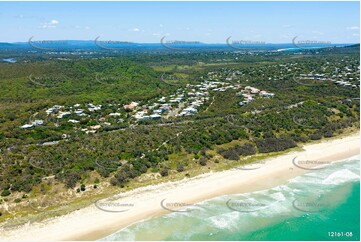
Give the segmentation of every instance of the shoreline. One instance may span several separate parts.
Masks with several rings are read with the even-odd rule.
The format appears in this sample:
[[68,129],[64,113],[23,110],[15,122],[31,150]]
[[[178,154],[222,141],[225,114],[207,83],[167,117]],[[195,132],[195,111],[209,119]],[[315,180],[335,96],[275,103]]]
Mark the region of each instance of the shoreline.
[[62,216],[56,217],[48,221],[27,225],[11,230],[1,231],[0,240],[44,240],[94,240],[103,238],[119,230],[147,219],[171,212],[161,207],[161,202],[192,204],[223,195],[250,192],[270,188],[282,184],[292,178],[313,170],[302,169],[296,166],[292,162],[295,157],[327,162],[333,162],[345,159],[360,154],[360,142],[359,131],[351,135],[322,141],[318,143],[305,144],[302,151],[293,151],[279,156],[259,160],[266,162],[257,169],[249,170],[232,169],[219,172],[211,172],[191,178],[187,178],[177,181],[167,182],[155,185],[142,187],[111,197],[118,199],[113,201],[106,199],[100,201],[116,204],[130,204],[134,205],[122,213],[119,209],[112,212],[102,210],[93,204],[89,206]]

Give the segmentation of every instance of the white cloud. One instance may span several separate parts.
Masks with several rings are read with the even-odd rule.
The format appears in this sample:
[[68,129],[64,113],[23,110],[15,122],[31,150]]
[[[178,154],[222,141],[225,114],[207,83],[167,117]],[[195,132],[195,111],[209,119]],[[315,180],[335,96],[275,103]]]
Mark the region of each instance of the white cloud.
[[348,30],[358,30],[359,28],[359,26],[350,26],[352,27],[347,27]]
[[293,26],[289,25],[286,24],[281,26],[284,28],[289,28]]
[[352,36],[359,36],[359,34],[352,34]]
[[134,28],[130,31],[137,32],[141,31],[140,30],[139,28]]
[[57,20],[51,20],[50,23],[51,25],[55,25],[59,24],[59,21]]
[[56,28],[56,27],[59,23],[59,21],[57,20],[52,20],[49,22],[45,22],[47,23],[41,24],[43,25],[39,27],[41,28],[46,29],[49,29]]

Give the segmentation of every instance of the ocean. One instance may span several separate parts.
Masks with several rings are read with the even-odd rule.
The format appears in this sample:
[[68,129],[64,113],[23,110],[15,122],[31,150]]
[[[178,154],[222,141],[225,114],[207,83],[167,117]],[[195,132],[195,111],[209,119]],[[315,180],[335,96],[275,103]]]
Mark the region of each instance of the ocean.
[[320,241],[333,240],[340,241],[344,240],[359,241],[360,237],[360,155],[339,162],[327,165],[322,168],[291,179],[284,184],[265,190],[242,194],[217,197],[188,207],[180,212],[175,212],[140,222],[119,231],[102,239],[107,241],[122,240],[244,240],[252,241],[257,240],[263,241],[288,240],[316,240]]

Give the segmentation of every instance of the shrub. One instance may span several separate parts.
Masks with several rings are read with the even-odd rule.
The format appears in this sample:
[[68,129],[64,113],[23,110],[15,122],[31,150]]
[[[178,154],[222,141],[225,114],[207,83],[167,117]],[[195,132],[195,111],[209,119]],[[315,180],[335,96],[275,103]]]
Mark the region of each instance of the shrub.
[[241,146],[236,146],[235,149],[237,153],[238,154],[244,156],[254,155],[256,153],[256,149],[251,143],[247,143]]
[[110,180],[110,184],[114,186],[116,186],[118,184],[118,180],[114,177],[113,176]]
[[80,179],[81,178],[79,174],[72,172],[65,175],[65,184],[67,188],[73,188],[77,185],[76,184]]
[[1,196],[6,197],[4,196],[9,196],[11,194],[10,190],[4,190],[1,194]]
[[256,148],[251,143],[247,143],[241,146],[237,145],[226,150],[222,148],[218,150],[218,153],[222,155],[225,158],[231,160],[239,160],[241,155],[244,156],[252,155],[256,153]]
[[169,169],[164,168],[166,169],[164,169],[160,172],[161,176],[163,176],[164,177],[169,175],[168,170]]
[[[132,177],[135,175],[130,173],[132,172],[130,171],[126,172],[126,171],[121,170],[117,172],[114,177],[116,178],[117,182],[117,184],[123,184],[127,182],[128,182],[129,178],[130,177],[128,176]],[[129,176],[127,175],[129,174]]]
[[313,133],[310,137],[311,140],[319,140],[323,137],[322,136],[321,134],[316,132],[317,133]]
[[207,164],[207,162],[205,158],[203,156],[200,160],[200,162],[199,162],[201,166],[206,166]]
[[284,137],[276,138],[267,138],[262,140],[260,139],[256,140],[256,143],[260,152],[264,153],[275,152],[286,150],[290,148],[296,147],[297,145],[294,140],[289,137],[282,136]]
[[177,167],[177,171],[179,172],[183,172],[185,170],[183,165],[181,164],[180,163]]

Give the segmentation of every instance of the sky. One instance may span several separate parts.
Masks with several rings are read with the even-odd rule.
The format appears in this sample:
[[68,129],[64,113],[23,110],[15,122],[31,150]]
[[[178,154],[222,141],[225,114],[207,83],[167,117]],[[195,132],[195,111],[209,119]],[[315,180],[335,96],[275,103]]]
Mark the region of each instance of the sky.
[[32,36],[34,41],[49,40],[93,40],[99,36],[99,40],[108,41],[127,41],[141,43],[159,43],[162,36],[167,41],[197,41],[207,43],[225,43],[226,39],[231,36],[232,41],[256,41],[270,43],[291,43],[293,38],[298,36],[298,40],[307,40],[336,43],[359,43],[360,35],[360,2],[0,2],[0,42],[27,42]]

